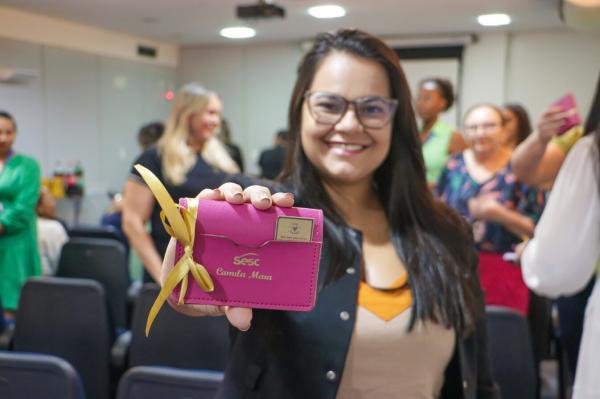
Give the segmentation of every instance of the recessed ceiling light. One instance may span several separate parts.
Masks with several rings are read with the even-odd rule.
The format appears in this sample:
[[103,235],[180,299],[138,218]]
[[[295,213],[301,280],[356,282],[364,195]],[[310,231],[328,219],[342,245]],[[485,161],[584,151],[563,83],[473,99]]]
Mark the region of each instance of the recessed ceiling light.
[[228,27],[220,30],[220,36],[231,39],[242,39],[254,37],[256,35],[256,31],[254,29],[247,27]]
[[477,17],[478,23],[483,26],[500,26],[507,25],[511,23],[511,17],[506,14],[484,14],[486,15],[481,15]]
[[308,13],[312,16],[319,19],[334,18],[342,17],[346,15],[345,9],[340,6],[336,5],[323,5],[319,6],[315,6],[308,9]]

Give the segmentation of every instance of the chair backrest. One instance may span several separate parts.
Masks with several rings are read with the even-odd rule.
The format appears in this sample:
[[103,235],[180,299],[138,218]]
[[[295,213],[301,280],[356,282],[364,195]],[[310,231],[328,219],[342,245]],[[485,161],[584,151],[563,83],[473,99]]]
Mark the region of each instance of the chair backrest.
[[93,280],[79,279],[68,279],[53,277],[30,278],[22,289],[16,321],[13,344],[13,350],[23,352],[36,352],[54,355],[64,359],[73,365],[80,374],[88,399],[105,399],[109,397],[110,387],[110,346],[113,339],[111,330],[109,326],[104,291],[101,285]]
[[92,238],[111,239],[115,240],[120,241],[122,240],[122,236],[118,230],[112,226],[105,226],[97,225],[91,226],[83,225],[79,225],[69,229],[68,233],[70,238]]
[[129,358],[130,367],[145,365],[154,365],[196,369],[221,371],[225,369],[229,348],[229,325],[225,317],[189,317],[178,313],[165,303],[153,324],[149,337],[145,337],[145,329],[146,319],[150,308],[159,293],[159,286],[150,283],[144,285],[136,302],[131,330],[132,336]]
[[111,239],[91,238],[73,238],[63,246],[56,275],[60,277],[79,278],[87,278],[97,281],[103,286],[109,306],[109,319],[115,328],[123,330],[127,328],[127,291],[131,283],[128,264],[128,259],[123,245],[119,242]]
[[4,310],[1,298],[0,299],[0,333],[2,333],[5,329],[7,326],[7,324],[4,313]]
[[508,399],[514,398],[527,399],[535,399],[537,379],[529,329],[527,321],[520,313],[514,310],[501,307],[490,306],[486,307],[488,343],[490,351],[494,379],[500,387],[503,398]]
[[10,352],[0,351],[0,398],[7,399],[20,399],[24,398],[31,399],[59,398],[64,399],[84,399],[84,394],[79,376],[72,366],[66,361],[57,357],[48,355]]
[[118,388],[117,399],[213,399],[223,378],[223,373],[206,371],[186,370],[171,368],[151,366],[141,366],[129,369],[124,375],[121,380]]

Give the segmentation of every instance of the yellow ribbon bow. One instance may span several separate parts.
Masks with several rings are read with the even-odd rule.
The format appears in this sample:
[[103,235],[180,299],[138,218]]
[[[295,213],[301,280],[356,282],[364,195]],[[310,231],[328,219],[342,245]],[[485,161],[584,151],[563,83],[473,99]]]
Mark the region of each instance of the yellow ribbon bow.
[[[177,239],[184,248],[184,254],[169,273],[163,285],[157,298],[151,308],[148,315],[145,332],[148,337],[152,324],[160,309],[177,285],[181,282],[178,304],[184,304],[184,298],[188,285],[188,274],[190,273],[204,292],[213,292],[214,284],[208,272],[204,266],[194,261],[193,252],[198,199],[188,199],[188,209],[184,208],[175,203],[159,179],[148,169],[136,163],[135,168],[140,174],[151,190],[162,210],[160,216],[166,231],[173,237]],[[169,223],[165,222],[165,216]]]

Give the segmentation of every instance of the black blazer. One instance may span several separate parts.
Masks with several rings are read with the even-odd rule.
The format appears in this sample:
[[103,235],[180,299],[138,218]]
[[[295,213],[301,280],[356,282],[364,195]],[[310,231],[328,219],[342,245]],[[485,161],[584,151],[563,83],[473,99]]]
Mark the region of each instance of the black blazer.
[[[216,398],[221,399],[334,399],[341,379],[355,321],[360,273],[360,260],[356,259],[354,264],[349,265],[344,275],[319,290],[315,308],[310,312],[294,312],[255,310],[250,331],[233,333],[232,347],[224,379]],[[463,339],[457,338],[454,354],[446,370],[445,381],[441,394],[442,399],[487,399],[498,398],[498,392],[492,380],[487,352],[483,296],[479,296],[480,318],[473,334]],[[329,249],[324,242],[319,274],[320,286],[324,280],[330,260]],[[357,231],[349,231],[353,244],[361,248],[362,237]],[[477,278],[477,259],[473,260],[469,273],[473,278]]]
[[260,154],[259,161],[259,165],[261,169],[261,177],[264,178],[273,180],[279,175],[283,168],[285,160],[286,154],[286,148],[282,146],[276,146],[272,148],[265,150]]

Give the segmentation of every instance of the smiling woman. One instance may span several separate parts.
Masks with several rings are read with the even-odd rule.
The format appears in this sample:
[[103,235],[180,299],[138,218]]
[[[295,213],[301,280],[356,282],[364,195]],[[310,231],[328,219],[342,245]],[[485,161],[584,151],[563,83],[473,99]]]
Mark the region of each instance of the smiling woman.
[[[272,205],[291,207],[296,197],[298,206],[324,209],[325,227],[316,306],[310,313],[170,304],[183,314],[200,316],[224,313],[232,324],[245,333],[237,333],[223,383],[216,398],[351,398],[374,397],[385,399],[401,397],[444,398],[495,398],[497,394],[488,369],[482,295],[476,272],[477,262],[468,228],[460,217],[434,199],[426,183],[423,157],[407,82],[396,54],[377,37],[353,29],[318,35],[311,50],[301,60],[289,110],[289,155],[280,182],[295,194],[272,193],[265,187],[253,185],[243,190],[238,184],[226,183],[217,190],[204,190],[199,197],[239,204],[250,200],[258,209],[267,209]],[[162,273],[166,277],[173,265],[174,245],[169,245]],[[265,277],[255,273],[252,278]]]
[[502,111],[496,106],[489,104],[477,104],[467,111],[464,118],[464,132],[469,148],[462,153],[451,158],[438,183],[437,192],[444,201],[454,208],[473,224],[477,246],[481,251],[501,254],[510,251],[521,241],[523,236],[531,237],[535,224],[541,213],[544,204],[543,197],[537,191],[522,184],[515,176],[510,165],[511,150],[504,145],[504,134],[505,122]]
[[[396,108],[397,100],[389,98],[390,92],[388,79],[384,68],[375,61],[345,53],[334,53],[322,61],[324,62],[315,75],[302,112],[302,143],[304,152],[310,161],[331,184],[341,183],[364,184],[369,185],[376,169],[384,160],[390,147],[392,126],[390,122]],[[344,85],[340,82],[351,81],[353,76],[362,76],[352,85]]]
[[510,165],[511,149],[504,145],[504,137],[505,121],[501,110],[492,104],[477,104],[467,111],[464,118],[464,132],[469,148],[462,153],[451,158],[442,173],[436,189],[442,200],[457,210],[472,226],[477,247],[481,254],[480,273],[488,304],[512,307],[526,314],[528,310],[529,294],[519,272],[512,264],[502,260],[503,253],[514,251],[514,246],[521,242],[524,237],[531,237],[536,223],[544,206],[544,195],[536,190],[521,183],[514,174]]
[[[166,188],[173,198],[194,197],[201,189],[221,184],[227,173],[239,172],[238,168],[223,146],[214,136],[221,123],[222,104],[217,94],[208,90],[196,83],[191,83],[184,86],[177,95],[163,134],[156,147],[149,148],[134,162],[145,166],[166,183]],[[147,186],[142,182],[138,172],[133,169],[124,190],[123,221],[123,229],[133,247],[140,256],[146,269],[144,277],[146,281],[158,281],[161,262],[161,254],[165,252],[169,237],[162,225],[159,207]],[[146,226],[147,221],[151,221],[151,232],[147,233]]]

